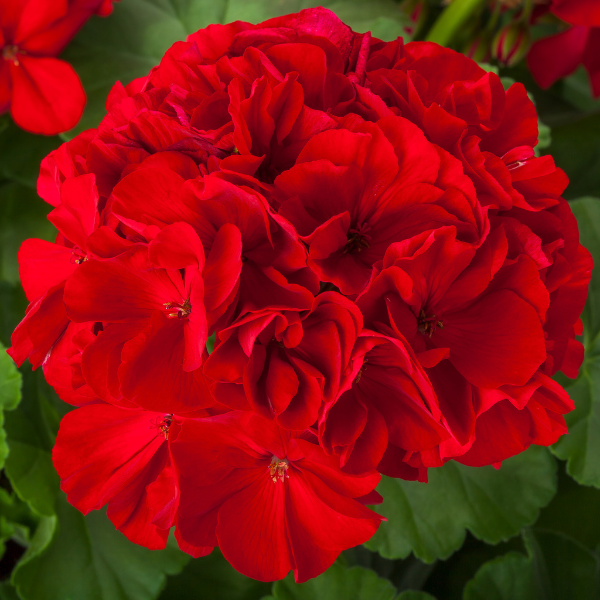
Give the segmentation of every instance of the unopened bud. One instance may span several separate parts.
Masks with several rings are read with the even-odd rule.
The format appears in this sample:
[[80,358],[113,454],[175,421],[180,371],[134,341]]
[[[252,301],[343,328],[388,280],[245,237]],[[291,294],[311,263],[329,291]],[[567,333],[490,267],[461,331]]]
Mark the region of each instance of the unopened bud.
[[531,43],[531,38],[528,25],[522,21],[515,21],[502,28],[496,35],[492,43],[492,53],[495,59],[502,64],[508,66],[512,66],[524,58],[528,51]]
[[428,13],[428,4],[423,0],[404,0],[400,5],[400,9],[408,18],[407,23],[404,27],[407,36],[411,38],[424,26]]

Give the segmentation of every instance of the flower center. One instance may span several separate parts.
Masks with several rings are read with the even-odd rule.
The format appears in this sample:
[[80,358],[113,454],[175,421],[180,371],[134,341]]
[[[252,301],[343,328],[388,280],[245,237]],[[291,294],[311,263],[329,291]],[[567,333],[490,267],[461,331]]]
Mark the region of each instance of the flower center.
[[513,171],[523,166],[527,163],[529,159],[525,159],[521,160],[517,160],[510,163],[506,165],[507,169],[511,171]]
[[2,48],[2,59],[14,62],[15,66],[19,64],[18,57],[17,59],[18,47],[15,45],[7,45]]
[[189,296],[183,303],[171,302],[164,303],[165,309],[169,311],[175,309],[175,312],[169,312],[168,315],[169,318],[176,318],[182,319],[188,316],[191,312],[192,308]]
[[268,468],[270,477],[274,483],[280,482],[283,483],[285,478],[289,478],[289,474],[287,472],[289,465],[289,461],[286,459],[280,459],[274,455]]
[[165,440],[168,440],[169,432],[170,427],[172,423],[173,414],[167,414],[161,419],[157,417],[155,420],[151,421],[150,429],[154,428],[164,436]]
[[431,338],[435,329],[439,327],[440,329],[444,328],[443,322],[437,319],[435,315],[428,317],[423,309],[421,309],[417,322],[419,331],[424,334]]
[[348,240],[344,248],[343,254],[349,253],[350,254],[359,253],[364,249],[369,247],[369,241],[372,237],[366,233],[371,229],[369,225],[364,223],[356,228],[352,228],[348,230],[347,238]]
[[368,360],[366,357],[363,361],[363,364],[361,368],[355,378],[353,383],[357,384],[359,383],[363,373],[365,371],[367,367]]
[[73,263],[79,265],[88,260],[87,256],[86,255],[79,247],[75,246],[72,250],[71,261]]

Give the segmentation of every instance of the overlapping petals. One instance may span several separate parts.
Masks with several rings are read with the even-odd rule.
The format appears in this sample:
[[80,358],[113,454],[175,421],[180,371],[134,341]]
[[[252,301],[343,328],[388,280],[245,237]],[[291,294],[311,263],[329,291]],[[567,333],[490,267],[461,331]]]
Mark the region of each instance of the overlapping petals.
[[600,94],[600,8],[597,2],[590,0],[551,0],[548,10],[571,26],[563,31],[535,42],[529,51],[527,59],[528,65],[537,83],[544,89],[549,87],[558,80],[571,74],[581,65],[587,70],[593,95],[597,98]]
[[54,208],[49,216],[59,232],[55,243],[27,239],[19,253],[21,276],[31,306],[13,335],[10,354],[20,365],[27,357],[66,402],[79,407],[64,418],[53,457],[69,501],[84,512],[109,504],[109,518],[132,540],[152,548],[162,547],[172,526],[181,549],[197,557],[217,546],[238,571],[260,580],[282,579],[291,569],[299,582],[320,574],[345,549],[368,540],[382,520],[364,506],[381,501],[374,489],[381,475],[427,482],[428,470],[453,459],[472,466],[495,465],[533,444],[550,445],[566,430],[563,415],[574,407],[566,392],[550,377],[559,370],[575,378],[583,358],[580,319],[593,261],[579,242],[576,221],[562,195],[568,180],[550,157],[536,157],[537,114],[521,84],[505,90],[499,78],[458,53],[427,43],[384,42],[350,30],[326,9],[315,9],[257,24],[212,25],[173,46],[148,76],[111,90],[103,123],[60,147],[42,162],[38,194]]
[[[297,582],[302,582],[319,574],[331,565],[342,549],[360,544],[369,539],[383,518],[361,504],[359,500],[373,491],[380,478],[376,472],[353,476],[341,473],[338,459],[328,457],[311,436],[302,437],[280,429],[276,424],[252,413],[234,411],[225,415],[186,422],[173,445],[172,454],[180,474],[179,480],[181,489],[179,528],[182,539],[193,546],[219,546],[227,560],[243,574],[258,580],[280,579],[293,569]],[[254,539],[253,553],[248,553],[240,540]]]

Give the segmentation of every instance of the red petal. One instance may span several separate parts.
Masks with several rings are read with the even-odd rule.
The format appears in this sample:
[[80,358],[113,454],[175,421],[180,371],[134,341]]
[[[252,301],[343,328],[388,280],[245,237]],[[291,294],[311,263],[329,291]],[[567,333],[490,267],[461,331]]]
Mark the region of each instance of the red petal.
[[86,249],[86,242],[88,237],[97,227],[99,218],[98,211],[98,202],[99,198],[95,183],[95,174],[87,174],[65,180],[61,188],[61,204],[48,214],[48,220],[54,224],[64,237],[84,250]]
[[202,271],[204,264],[204,250],[201,242],[195,230],[188,223],[178,222],[163,228],[149,245],[148,252],[149,260],[158,267],[169,269],[183,269],[192,265]]
[[107,404],[94,404],[71,411],[62,419],[53,454],[53,462],[62,480],[61,487],[67,494],[68,501],[84,513],[100,508],[133,481],[142,472],[166,440],[152,425],[153,420],[164,417],[164,413],[153,413],[144,411],[123,409]]
[[178,319],[170,319],[157,311],[152,318],[150,324],[136,337],[126,343],[122,353],[122,363],[118,370],[122,393],[126,398],[147,409],[178,413],[188,413],[200,408],[211,406],[214,402],[205,379],[200,370],[189,372],[184,371],[184,324]]
[[[266,468],[261,476],[244,489],[227,500],[219,511],[216,533],[222,553],[235,569],[248,577],[262,581],[271,581],[284,578],[294,565],[293,558],[290,553],[285,515],[285,504],[286,484],[273,483]],[[241,540],[252,540],[251,552]]]
[[566,31],[537,41],[529,51],[527,59],[528,65],[536,81],[545,90],[558,80],[572,73],[582,61],[589,31],[589,27],[575,26]]
[[203,273],[205,284],[205,303],[207,312],[211,313],[210,319],[213,323],[226,309],[239,281],[242,268],[242,243],[240,230],[234,225],[227,222],[218,230],[207,258],[206,266]]
[[[171,523],[165,528],[158,527],[153,523],[154,513],[147,505],[148,501],[147,488],[151,485],[166,485],[158,479],[170,462],[167,445],[163,444],[137,477],[122,490],[115,495],[108,504],[107,515],[116,528],[120,531],[131,541],[146,547],[152,550],[165,548]],[[167,494],[173,486],[167,484]]]
[[450,348],[450,361],[469,382],[480,387],[495,388],[505,384],[524,385],[546,358],[546,354],[543,330],[537,313],[531,305],[518,297],[513,291],[502,290],[487,295],[463,311],[443,315],[444,329],[436,329],[434,334],[436,346]]
[[372,537],[379,525],[381,517],[368,509],[355,500],[335,493],[316,476],[292,470],[286,483],[290,491],[286,498],[286,515],[291,545],[296,564],[295,575],[296,582],[302,582],[318,575],[330,565],[340,551],[363,543]]
[[26,42],[29,37],[45,30],[54,22],[67,14],[69,9],[69,5],[68,0],[55,0],[51,2],[44,0],[28,0],[25,2],[21,1],[14,4],[25,4],[17,29],[14,35],[14,43],[24,46],[23,42]]
[[147,256],[147,250],[138,246],[113,259],[101,260],[94,259],[84,262],[68,280],[65,289],[65,301],[71,319],[79,322],[92,321],[123,322],[134,319],[146,319],[156,310],[164,310],[164,303],[184,301],[183,290],[177,288],[166,271],[159,269],[152,269]]
[[550,11],[568,23],[580,25],[600,27],[600,10],[597,0],[552,0]]
[[48,135],[53,135],[69,130],[77,124],[84,110],[86,98],[82,85],[74,69],[66,62],[53,58],[30,57],[18,54],[19,65],[10,62],[13,86],[11,114],[17,125],[33,133]]
[[19,264],[19,275],[28,300],[34,301],[44,294],[51,288],[66,280],[77,268],[71,249],[42,240],[34,239],[27,239],[22,244],[18,254]]
[[593,94],[596,98],[600,96],[600,23],[598,23],[599,26],[591,29],[589,35],[583,59],[583,64],[589,75]]
[[[9,110],[12,96],[12,82],[9,61],[2,60],[0,63],[0,114]],[[2,38],[2,33],[0,30],[0,46],[4,45]]]

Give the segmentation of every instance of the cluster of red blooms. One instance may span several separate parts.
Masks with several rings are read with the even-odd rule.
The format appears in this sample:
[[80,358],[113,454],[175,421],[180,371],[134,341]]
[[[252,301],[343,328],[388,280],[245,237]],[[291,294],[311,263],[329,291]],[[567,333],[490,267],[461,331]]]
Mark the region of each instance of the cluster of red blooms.
[[548,11],[572,26],[556,35],[541,39],[534,44],[528,54],[528,65],[538,84],[545,89],[560,79],[571,74],[582,64],[588,73],[594,97],[600,96],[600,2],[596,0],[547,0],[547,5],[542,6],[536,12],[537,17]]
[[[326,9],[314,9],[252,25],[242,22],[208,27],[175,44],[146,78],[112,88],[103,123],[63,145],[43,161],[37,190],[54,208],[48,216],[59,232],[56,243],[27,239],[19,253],[22,284],[31,303],[8,351],[19,365],[28,357],[65,401],[78,407],[62,419],[53,459],[69,501],[84,513],[108,504],[108,518],[130,539],[151,548],[163,548],[172,526],[182,549],[197,557],[217,546],[236,569],[255,579],[274,580],[293,570],[298,582],[319,575],[346,548],[368,541],[383,519],[365,506],[381,500],[375,489],[381,475],[426,482],[427,470],[451,459],[473,466],[496,464],[534,444],[551,445],[566,429],[563,414],[574,408],[566,392],[549,377],[558,370],[575,377],[584,353],[576,339],[593,261],[579,242],[577,224],[562,194],[568,179],[549,157],[534,157],[538,128],[535,108],[520,83],[505,91],[499,78],[464,56],[431,43],[384,42],[352,31]],[[215,333],[215,348],[209,356],[205,342]]]
[[94,13],[105,16],[111,13],[113,0],[2,0],[0,7],[0,114],[9,110],[15,122],[21,127],[34,133],[52,135],[74,128],[82,115],[86,100],[86,96],[78,76],[70,64],[56,58],[77,32]]

